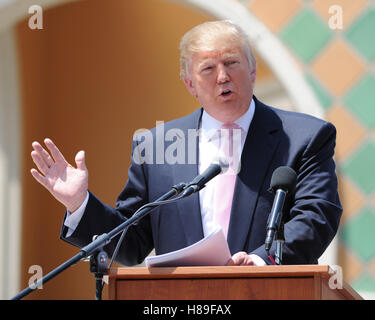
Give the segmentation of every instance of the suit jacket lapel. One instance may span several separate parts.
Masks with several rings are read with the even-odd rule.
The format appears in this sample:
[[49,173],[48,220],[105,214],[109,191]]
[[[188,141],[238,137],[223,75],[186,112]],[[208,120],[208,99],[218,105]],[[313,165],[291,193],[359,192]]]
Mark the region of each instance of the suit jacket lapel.
[[[199,144],[199,140],[196,135],[193,139],[189,139],[189,129],[198,130],[199,124],[203,109],[200,109],[195,112],[180,126],[178,128],[184,132],[185,144],[185,160],[187,164],[176,164],[172,166],[173,180],[175,184],[182,182],[188,183],[189,182],[198,175]],[[204,235],[203,231],[200,207],[199,198],[199,193],[195,193],[187,198],[177,201],[178,214],[179,214],[184,228],[185,236],[187,240],[187,245],[190,245],[202,239]],[[191,164],[188,163],[188,155],[195,151],[196,158],[190,162]]]
[[228,242],[230,250],[232,254],[243,250],[247,240],[259,193],[273,156],[279,141],[280,124],[266,106],[254,98],[256,105],[254,117],[250,126],[245,144],[243,150],[241,160],[241,169],[237,177],[232,205],[230,223],[228,233]]

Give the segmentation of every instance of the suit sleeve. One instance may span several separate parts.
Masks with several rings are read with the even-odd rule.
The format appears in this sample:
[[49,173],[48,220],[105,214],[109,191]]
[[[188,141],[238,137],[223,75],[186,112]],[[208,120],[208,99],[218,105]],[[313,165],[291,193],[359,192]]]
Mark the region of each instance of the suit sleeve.
[[[128,172],[128,180],[125,187],[119,196],[116,203],[116,208],[107,205],[102,202],[89,190],[89,199],[84,213],[79,224],[73,233],[66,238],[67,228],[63,226],[61,232],[60,238],[75,246],[83,247],[92,241],[92,236],[107,233],[122,223],[134,214],[134,212],[144,204],[148,202],[147,181],[144,166],[133,162],[133,153],[137,142],[133,142],[132,162]],[[124,238],[116,259],[116,261],[124,265],[133,265],[141,263],[154,247],[149,216],[145,216],[134,225],[129,227]],[[117,235],[105,248],[106,252],[111,256],[119,239],[120,235]]]
[[[300,157],[295,163],[295,168],[297,175],[297,182],[295,192],[289,196],[284,207],[285,235],[285,243],[283,249],[283,264],[316,264],[319,257],[320,257],[334,237],[338,228],[342,210],[337,190],[337,178],[335,172],[335,164],[333,159],[336,134],[336,129],[332,124],[325,122],[315,135],[313,135]],[[250,253],[259,255],[270,265],[270,260],[267,256],[263,245]],[[275,240],[270,251],[271,256],[275,256],[276,246]]]

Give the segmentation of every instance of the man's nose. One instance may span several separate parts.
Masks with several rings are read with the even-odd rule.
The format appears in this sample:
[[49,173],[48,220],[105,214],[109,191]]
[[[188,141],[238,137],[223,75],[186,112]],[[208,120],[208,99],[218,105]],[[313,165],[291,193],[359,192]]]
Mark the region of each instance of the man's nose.
[[230,80],[229,74],[228,73],[224,65],[219,65],[218,68],[217,82],[220,83],[224,83]]

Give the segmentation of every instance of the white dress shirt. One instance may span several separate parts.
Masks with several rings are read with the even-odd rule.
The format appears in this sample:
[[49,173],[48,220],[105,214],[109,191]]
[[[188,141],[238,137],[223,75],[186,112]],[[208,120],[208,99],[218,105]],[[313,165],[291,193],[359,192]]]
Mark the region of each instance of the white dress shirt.
[[[223,123],[210,116],[207,112],[203,111],[200,127],[199,146],[199,175],[218,157],[222,156],[219,150],[219,139],[215,134],[221,127]],[[214,219],[213,205],[216,179],[214,178],[205,185],[207,186],[199,192],[200,205],[201,211],[204,236],[206,236],[212,232],[218,225]],[[246,139],[247,133],[253,117],[255,109],[255,104],[252,99],[250,106],[245,114],[234,122],[241,128],[241,138],[240,149],[237,153],[238,157],[241,157],[242,150]],[[238,164],[239,159],[236,159]]]
[[[217,136],[215,134],[220,128],[224,124],[210,116],[207,112],[203,111],[200,127],[199,144],[199,164],[198,169],[200,175],[220,154]],[[202,220],[203,231],[205,236],[211,233],[218,225],[214,219],[213,206],[213,201],[215,186],[215,177],[199,192],[200,205]],[[237,155],[240,157],[255,110],[255,104],[253,99],[246,113],[234,122],[241,128],[241,136],[240,151]],[[89,198],[89,194],[88,192],[86,198],[82,204],[74,213],[69,213],[68,211],[64,224],[68,229],[66,237],[69,237],[74,231],[78,225],[84,213]],[[263,259],[255,255],[250,255],[256,265],[265,265]]]

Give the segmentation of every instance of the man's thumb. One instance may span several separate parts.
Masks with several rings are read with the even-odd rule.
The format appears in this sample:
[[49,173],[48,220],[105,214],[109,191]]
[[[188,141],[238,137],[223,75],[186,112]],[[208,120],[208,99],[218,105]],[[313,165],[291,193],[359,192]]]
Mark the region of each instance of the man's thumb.
[[76,166],[77,164],[77,169],[83,170],[87,170],[85,163],[85,153],[84,151],[80,151],[76,154],[75,158]]

